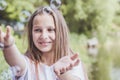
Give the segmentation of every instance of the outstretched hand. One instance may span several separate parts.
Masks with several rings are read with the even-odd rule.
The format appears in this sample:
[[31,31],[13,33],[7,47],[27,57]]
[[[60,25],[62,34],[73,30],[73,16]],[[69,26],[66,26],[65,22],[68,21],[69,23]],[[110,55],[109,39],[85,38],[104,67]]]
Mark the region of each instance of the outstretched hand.
[[74,54],[71,56],[67,56],[63,57],[54,64],[54,72],[58,75],[60,75],[72,69],[73,67],[78,65],[80,61],[79,57],[78,59],[78,54]]
[[4,45],[3,47],[4,49],[4,46],[7,46],[12,44],[14,40],[11,34],[11,30],[10,26],[7,26],[6,31],[6,33],[2,31],[1,27],[0,30],[0,43]]

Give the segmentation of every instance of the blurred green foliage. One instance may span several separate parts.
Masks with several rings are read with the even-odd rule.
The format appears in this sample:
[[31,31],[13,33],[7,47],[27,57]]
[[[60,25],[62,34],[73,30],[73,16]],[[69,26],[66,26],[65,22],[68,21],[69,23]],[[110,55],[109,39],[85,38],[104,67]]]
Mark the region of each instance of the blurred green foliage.
[[62,7],[63,13],[67,21],[71,31],[74,31],[78,33],[85,33],[89,35],[92,30],[100,29],[98,28],[101,27],[103,28],[108,26],[111,25],[113,19],[115,15],[115,13],[117,9],[118,5],[118,1],[116,0],[74,0],[74,2],[73,4],[73,0],[64,0],[63,3]]
[[[72,32],[81,33],[87,33],[85,34],[90,35],[93,30],[96,30],[100,28],[98,27],[103,27],[101,28],[107,27],[111,24],[115,15],[118,10],[119,5],[118,0],[74,0],[74,3],[73,0],[62,0],[62,6],[60,8],[63,13],[64,16],[70,29]],[[20,21],[20,17],[23,17],[19,14],[21,14],[21,12],[25,10],[30,12],[30,13],[34,12],[34,10],[38,7],[42,5],[49,5],[50,1],[51,0],[11,0],[5,0],[7,3],[8,4],[6,9],[1,11],[0,10],[0,15],[1,19],[7,20]]]
[[4,0],[7,2],[7,6],[5,10],[1,11],[0,12],[1,17],[0,15],[0,17],[3,19],[8,20],[19,21],[19,17],[23,17],[19,15],[21,14],[20,13],[25,10],[30,12],[31,14],[36,8],[37,7],[46,3],[45,2],[44,0],[11,0],[13,1],[9,0]]

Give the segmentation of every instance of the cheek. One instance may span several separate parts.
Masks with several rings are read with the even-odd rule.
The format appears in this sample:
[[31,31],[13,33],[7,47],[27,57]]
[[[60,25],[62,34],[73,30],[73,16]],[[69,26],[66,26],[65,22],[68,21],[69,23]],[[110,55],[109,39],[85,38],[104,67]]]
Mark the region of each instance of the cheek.
[[52,39],[55,40],[56,39],[55,32],[52,36]]
[[35,36],[33,35],[32,39],[35,45]]
[[32,38],[34,43],[38,38],[38,37],[33,31],[32,34],[33,37]]
[[39,38],[39,36],[37,35],[33,35],[33,39],[35,40]]

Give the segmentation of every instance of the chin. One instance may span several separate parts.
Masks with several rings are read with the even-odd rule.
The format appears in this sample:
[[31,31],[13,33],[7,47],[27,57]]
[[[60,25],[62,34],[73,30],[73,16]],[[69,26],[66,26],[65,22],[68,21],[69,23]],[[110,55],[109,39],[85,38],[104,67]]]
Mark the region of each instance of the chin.
[[43,52],[41,53],[48,53],[52,51],[51,49],[44,49],[39,51]]
[[44,54],[45,53],[50,53],[52,51],[40,51]]

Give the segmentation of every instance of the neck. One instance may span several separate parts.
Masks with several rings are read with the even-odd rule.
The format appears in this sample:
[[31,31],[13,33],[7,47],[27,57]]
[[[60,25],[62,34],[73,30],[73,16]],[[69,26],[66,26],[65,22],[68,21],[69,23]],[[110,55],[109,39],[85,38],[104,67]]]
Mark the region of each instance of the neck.
[[43,53],[42,56],[43,63],[49,66],[53,64],[53,54],[55,53],[52,52],[50,53]]

